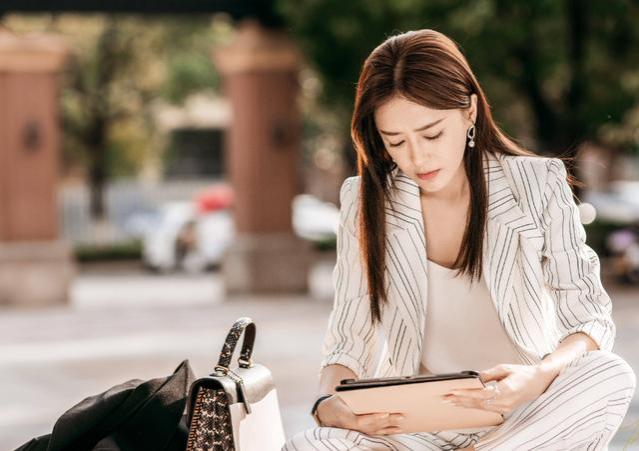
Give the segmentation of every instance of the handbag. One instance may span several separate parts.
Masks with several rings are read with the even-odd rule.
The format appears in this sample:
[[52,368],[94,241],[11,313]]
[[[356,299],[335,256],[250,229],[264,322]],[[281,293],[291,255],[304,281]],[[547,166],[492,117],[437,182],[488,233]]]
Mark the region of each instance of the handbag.
[[[280,450],[285,441],[285,437],[280,413],[277,392],[270,370],[263,365],[251,361],[256,332],[256,325],[250,317],[240,317],[232,326],[223,345],[218,362],[212,374],[195,380],[190,386],[187,404],[187,423],[189,427],[186,451],[261,451]],[[231,369],[230,364],[237,344],[243,331],[244,337],[237,367]]]

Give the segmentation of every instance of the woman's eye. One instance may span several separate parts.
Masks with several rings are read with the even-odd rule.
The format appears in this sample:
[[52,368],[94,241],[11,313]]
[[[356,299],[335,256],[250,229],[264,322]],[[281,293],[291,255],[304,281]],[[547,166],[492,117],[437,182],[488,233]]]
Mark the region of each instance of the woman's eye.
[[423,137],[427,139],[428,140],[434,140],[440,137],[443,133],[443,131],[440,132],[436,135],[432,137],[426,136]]
[[[441,136],[443,135],[443,131],[440,131],[438,134],[432,137],[428,136],[424,136],[424,138],[430,141],[433,140],[437,139]],[[401,141],[397,143],[389,143],[390,147],[397,147],[403,144],[404,142],[405,141]]]

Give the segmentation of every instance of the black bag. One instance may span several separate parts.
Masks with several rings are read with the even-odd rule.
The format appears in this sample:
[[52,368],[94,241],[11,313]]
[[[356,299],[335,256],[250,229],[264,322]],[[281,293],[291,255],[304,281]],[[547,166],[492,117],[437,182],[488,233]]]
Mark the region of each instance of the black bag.
[[51,433],[33,439],[15,450],[18,451],[185,451],[188,431],[184,414],[188,390],[194,378],[193,372],[187,360],[184,360],[171,375],[146,381],[134,379],[115,386],[102,393],[85,399],[68,410],[57,420]]
[[[189,430],[187,451],[279,451],[285,442],[285,438],[279,408],[277,393],[270,370],[261,364],[252,362],[252,354],[256,331],[255,323],[249,317],[241,317],[233,324],[227,336],[214,372],[210,375],[196,380],[191,386],[187,405]],[[238,359],[239,366],[233,369],[229,368],[234,351],[243,331],[244,338],[240,355]]]

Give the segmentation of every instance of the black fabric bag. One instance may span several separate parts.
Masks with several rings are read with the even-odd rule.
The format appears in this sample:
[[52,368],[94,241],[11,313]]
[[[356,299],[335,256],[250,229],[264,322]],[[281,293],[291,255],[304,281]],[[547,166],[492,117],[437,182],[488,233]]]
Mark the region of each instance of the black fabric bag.
[[128,381],[113,387],[100,394],[86,398],[65,412],[56,422],[51,433],[33,439],[15,450],[16,451],[185,451],[187,440],[188,430],[184,413],[189,387],[195,378],[189,363],[186,359],[176,369],[172,375],[145,381],[137,379]]

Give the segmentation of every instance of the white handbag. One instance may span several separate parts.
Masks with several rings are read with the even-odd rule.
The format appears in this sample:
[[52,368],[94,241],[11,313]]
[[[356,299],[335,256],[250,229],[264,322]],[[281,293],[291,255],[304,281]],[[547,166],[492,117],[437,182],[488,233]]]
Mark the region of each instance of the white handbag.
[[[190,387],[187,405],[187,416],[189,428],[187,451],[279,451],[285,442],[285,437],[280,413],[277,393],[270,370],[263,365],[252,362],[252,352],[257,328],[251,318],[242,317],[235,322],[228,333],[217,364],[212,374],[195,380]],[[230,365],[234,350],[243,331],[244,337],[237,367],[231,370]]]

